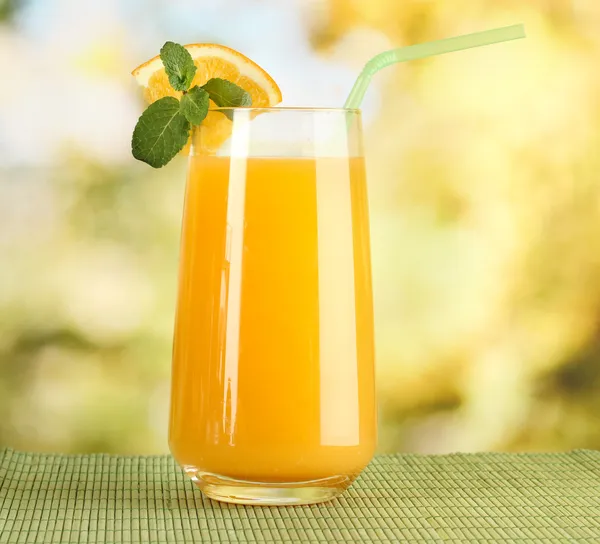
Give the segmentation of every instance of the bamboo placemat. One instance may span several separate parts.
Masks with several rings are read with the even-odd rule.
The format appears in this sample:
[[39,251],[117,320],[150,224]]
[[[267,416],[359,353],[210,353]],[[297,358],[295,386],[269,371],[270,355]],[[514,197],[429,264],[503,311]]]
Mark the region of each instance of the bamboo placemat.
[[391,455],[377,457],[351,489],[342,498],[326,504],[298,507],[245,507],[208,501],[168,456],[128,457],[101,455],[66,456],[23,453],[7,450],[0,452],[0,543],[245,543],[320,543],[353,542],[392,543],[407,542],[452,543],[467,542],[578,542],[600,543],[600,452],[580,450],[568,453],[544,454],[463,454],[439,456]]

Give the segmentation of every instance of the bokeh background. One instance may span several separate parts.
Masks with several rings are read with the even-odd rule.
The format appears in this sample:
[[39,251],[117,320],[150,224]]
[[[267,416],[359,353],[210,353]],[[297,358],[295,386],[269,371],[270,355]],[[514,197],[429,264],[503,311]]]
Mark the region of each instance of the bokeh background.
[[172,329],[185,162],[178,161],[157,172],[130,158],[130,131],[143,107],[129,70],[154,55],[167,38],[179,42],[215,41],[239,49],[265,67],[282,86],[286,105],[341,106],[362,64],[373,54],[388,48],[521,22],[526,24],[529,39],[392,67],[377,77],[364,106],[372,228],[381,451],[559,450],[600,447],[600,3],[595,0],[453,0],[118,0],[0,0],[0,447],[71,452],[159,453],[165,451]]

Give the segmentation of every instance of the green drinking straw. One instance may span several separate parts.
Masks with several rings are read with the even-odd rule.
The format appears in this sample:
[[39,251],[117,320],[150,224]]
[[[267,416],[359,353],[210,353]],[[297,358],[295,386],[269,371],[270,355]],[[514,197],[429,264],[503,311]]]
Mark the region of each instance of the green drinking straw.
[[383,68],[396,63],[419,59],[442,54],[523,38],[526,36],[523,23],[510,26],[429,42],[403,47],[383,52],[377,55],[366,64],[356,81],[347,99],[344,107],[350,109],[358,109],[364,97],[373,75]]

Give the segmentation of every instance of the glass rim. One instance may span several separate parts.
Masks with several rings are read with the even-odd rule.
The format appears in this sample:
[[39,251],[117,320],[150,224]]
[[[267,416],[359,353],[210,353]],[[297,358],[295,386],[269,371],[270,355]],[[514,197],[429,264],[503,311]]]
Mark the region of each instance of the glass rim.
[[329,107],[296,107],[292,106],[276,107],[278,106],[270,107],[251,107],[220,107],[210,108],[210,111],[235,111],[264,112],[266,113],[271,112],[288,112],[311,113],[311,112],[318,113],[342,113],[361,114],[361,108],[347,108],[341,107],[337,108]]

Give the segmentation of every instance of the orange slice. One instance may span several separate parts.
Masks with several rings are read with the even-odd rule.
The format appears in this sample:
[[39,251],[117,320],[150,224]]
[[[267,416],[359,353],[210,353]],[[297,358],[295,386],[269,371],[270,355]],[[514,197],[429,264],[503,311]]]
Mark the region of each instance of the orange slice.
[[[197,69],[192,85],[202,85],[212,78],[221,78],[229,80],[246,90],[252,96],[252,107],[272,107],[280,103],[282,99],[281,91],[275,82],[264,69],[242,54],[225,46],[214,44],[190,44],[184,46],[192,56]],[[133,70],[132,74],[143,88],[146,101],[151,103],[165,96],[180,97],[182,93],[173,89],[170,85],[160,56],[156,56]],[[210,111],[199,129],[201,137],[195,141],[200,143],[200,149],[196,148],[196,152],[213,154],[231,134],[232,122],[224,115],[218,112]],[[187,154],[190,144],[189,142],[182,152]],[[210,108],[217,108],[216,104],[211,101]]]

